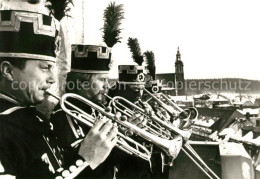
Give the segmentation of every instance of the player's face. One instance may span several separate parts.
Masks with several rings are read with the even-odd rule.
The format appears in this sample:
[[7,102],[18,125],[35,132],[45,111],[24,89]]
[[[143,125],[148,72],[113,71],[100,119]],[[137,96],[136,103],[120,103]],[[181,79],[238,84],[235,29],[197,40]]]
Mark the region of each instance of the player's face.
[[13,68],[13,77],[12,90],[16,90],[15,94],[18,99],[19,100],[24,103],[30,105],[38,104],[42,102],[44,99],[45,91],[50,88],[51,84],[53,84],[55,81],[54,69],[55,63],[50,61],[31,60],[27,60],[26,65],[25,63],[25,68],[21,70],[21,69],[14,67]]
[[91,79],[91,83],[88,89],[80,92],[82,93],[81,95],[95,102],[99,103],[103,103],[105,102],[105,98],[103,94],[107,94],[109,89],[108,78],[108,74],[93,74]]

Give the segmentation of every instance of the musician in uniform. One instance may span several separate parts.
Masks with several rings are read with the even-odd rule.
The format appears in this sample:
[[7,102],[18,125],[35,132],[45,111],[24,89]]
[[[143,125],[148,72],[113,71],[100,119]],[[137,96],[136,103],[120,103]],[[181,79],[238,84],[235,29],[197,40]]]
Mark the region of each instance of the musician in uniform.
[[[142,96],[142,88],[143,88],[145,84],[144,79],[145,81],[145,75],[142,66],[134,65],[119,65],[118,68],[118,75],[119,79],[114,86],[111,87],[108,94],[111,97],[120,96],[128,100],[133,103],[138,102],[138,101]],[[135,156],[129,156],[124,154],[120,154],[121,162],[117,162],[118,173],[118,177],[121,178],[142,178],[142,179],[151,177],[150,166],[149,162]],[[135,139],[140,141],[141,143],[143,139],[137,138]],[[127,106],[128,105],[123,103],[122,101],[123,104]],[[144,125],[145,123],[147,121],[144,121]],[[149,108],[147,108],[148,112]]]
[[[145,78],[145,72],[143,66],[135,65],[118,65],[118,71],[119,81],[110,89],[108,95],[111,97],[117,96],[121,96],[134,103],[137,105],[141,105],[142,108],[144,108],[147,114],[154,115],[154,112],[151,106],[147,103],[143,101],[144,92],[143,89],[146,85]],[[151,167],[148,162],[136,157],[131,156],[127,156],[121,164],[120,162],[118,176],[125,178],[168,178],[168,168],[164,169],[166,171],[162,172],[162,168],[161,149],[153,145],[153,154],[151,160]],[[179,152],[182,144],[182,141],[180,137],[176,137],[176,157]],[[147,121],[143,121],[144,127]],[[133,162],[136,165],[132,165]]]
[[[111,48],[106,47],[106,44],[100,45],[86,45],[74,44],[70,47],[72,48],[71,59],[71,71],[67,74],[66,85],[66,93],[72,93],[77,94],[93,102],[97,105],[105,108],[106,102],[104,94],[107,94],[109,86],[108,81],[108,74],[111,61]],[[62,137],[62,139],[59,144],[65,148],[77,148],[77,144],[88,134],[90,127],[85,124],[81,123],[75,119],[64,112],[59,105],[55,109],[52,115],[52,118],[54,126],[54,131],[56,135]],[[112,162],[113,158],[109,156],[105,163],[102,164],[93,171],[89,168],[81,173],[80,177],[85,178],[110,178],[114,177],[116,171],[115,170]],[[73,99],[68,99],[70,103],[76,106],[85,112],[93,116],[98,118],[100,114],[89,106],[77,100]],[[66,134],[64,131],[65,128]]]
[[53,17],[49,16],[49,10],[36,7],[40,6],[45,7],[41,4],[30,4],[31,0],[19,2],[15,1],[1,1],[0,20],[0,39],[1,43],[0,50],[0,153],[0,177],[27,178],[53,178],[57,176],[61,178],[74,175],[84,166],[89,166],[94,169],[105,160],[117,141],[117,128],[113,126],[111,122],[105,122],[104,119],[98,120],[87,136],[83,140],[77,151],[67,150],[58,145],[59,138],[53,132],[53,125],[37,111],[34,105],[41,103],[44,99],[45,92],[55,81],[53,67],[54,69],[56,56],[55,47],[59,24]]
[[[107,80],[108,80],[109,65],[111,61],[111,49],[105,46],[105,45],[72,45],[71,64],[71,71],[68,73],[67,78],[66,93],[74,93],[86,98],[87,99],[102,107],[106,107],[107,100],[104,95],[108,93],[109,85]],[[76,147],[78,142],[88,133],[89,127],[74,119],[70,116],[64,113],[60,107],[57,107],[53,113],[52,117],[54,125],[54,130],[57,135],[62,137],[61,145],[65,147]],[[120,172],[121,164],[125,162],[124,158],[128,157],[129,154],[126,154],[120,150],[115,148],[107,160],[96,169],[94,171],[88,170],[82,171],[81,177],[92,178],[110,178],[114,177],[121,178],[121,176],[115,174]],[[86,112],[94,116],[98,116],[100,114],[91,109],[92,108],[77,100],[70,99],[69,102]],[[140,119],[137,119],[131,122],[132,117],[127,120],[134,124],[140,124]],[[122,178],[130,177],[135,175],[130,175],[128,176],[122,176]],[[125,166],[126,170],[128,170],[129,166]],[[66,129],[66,134],[64,133],[64,129]],[[67,121],[63,119],[67,117]]]
[[[152,107],[154,112],[161,118],[163,118],[168,121],[172,120],[170,116],[164,108],[159,105],[156,101],[152,100],[150,100],[151,98],[152,97],[147,94],[144,94],[143,96],[144,101],[149,101],[148,104]],[[146,83],[145,88],[151,93],[157,97],[158,99],[162,100],[159,93],[161,93],[162,85],[159,81],[160,80],[151,80],[147,82]]]
[[143,67],[138,65],[119,65],[118,68],[118,73],[119,79],[115,86],[111,87],[110,91],[109,92],[109,96],[113,97],[114,96],[121,96],[131,101],[132,102],[136,102],[142,95],[142,88],[144,87],[145,83],[145,75]]

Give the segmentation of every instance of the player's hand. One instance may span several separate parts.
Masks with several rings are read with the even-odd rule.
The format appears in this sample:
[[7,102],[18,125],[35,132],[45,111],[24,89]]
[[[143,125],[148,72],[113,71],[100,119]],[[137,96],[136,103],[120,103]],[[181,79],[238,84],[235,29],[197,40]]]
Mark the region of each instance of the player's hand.
[[111,120],[108,120],[108,121],[104,118],[102,118],[97,121],[84,139],[81,144],[79,151],[79,155],[81,155],[86,161],[90,166],[93,170],[94,169],[106,159],[110,153],[112,149],[116,144],[117,142],[117,138],[118,130],[117,126],[112,124]]

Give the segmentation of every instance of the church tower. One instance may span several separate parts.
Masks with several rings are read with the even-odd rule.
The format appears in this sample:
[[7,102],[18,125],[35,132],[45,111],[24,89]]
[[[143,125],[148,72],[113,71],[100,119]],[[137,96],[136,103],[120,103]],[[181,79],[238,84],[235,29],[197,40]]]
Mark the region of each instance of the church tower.
[[184,66],[182,61],[181,58],[181,53],[180,55],[179,47],[178,47],[176,56],[175,67],[175,81],[176,95],[185,95],[185,86],[184,73],[183,66]]

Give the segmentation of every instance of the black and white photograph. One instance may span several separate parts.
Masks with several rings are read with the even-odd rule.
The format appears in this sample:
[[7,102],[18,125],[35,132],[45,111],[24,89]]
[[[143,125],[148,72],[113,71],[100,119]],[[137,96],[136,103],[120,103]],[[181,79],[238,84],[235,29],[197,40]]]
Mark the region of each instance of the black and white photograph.
[[0,0],[0,179],[227,179],[260,179],[260,9],[260,1],[256,0],[107,0]]

